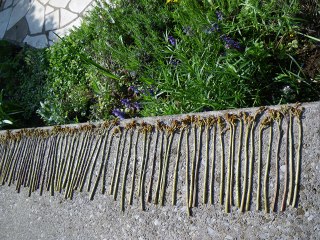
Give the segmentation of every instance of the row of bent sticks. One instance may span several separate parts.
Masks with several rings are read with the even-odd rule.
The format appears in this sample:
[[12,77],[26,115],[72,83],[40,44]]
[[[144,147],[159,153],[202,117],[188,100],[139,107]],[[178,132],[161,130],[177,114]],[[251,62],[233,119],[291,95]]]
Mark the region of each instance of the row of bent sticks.
[[[180,178],[185,192],[185,204],[189,213],[199,200],[204,204],[214,204],[215,180],[219,186],[216,189],[217,201],[224,206],[226,212],[230,212],[231,206],[237,206],[241,212],[248,211],[253,201],[253,174],[255,174],[255,200],[256,210],[263,209],[267,212],[277,210],[277,202],[280,202],[280,210],[284,211],[287,205],[296,206],[297,200],[301,160],[302,125],[301,121],[303,109],[299,104],[292,106],[285,106],[278,110],[261,108],[253,114],[243,112],[203,118],[196,116],[188,116],[180,120],[175,120],[168,124],[158,121],[155,125],[133,121],[123,126],[116,120],[105,122],[98,126],[88,124],[75,128],[56,126],[50,130],[38,129],[25,129],[1,134],[0,155],[0,184],[14,185],[19,193],[22,186],[27,188],[29,196],[35,191],[39,191],[41,196],[44,191],[64,193],[65,198],[72,198],[75,191],[89,191],[91,201],[97,190],[101,188],[101,193],[105,194],[107,190],[116,199],[118,194],[121,194],[121,209],[125,210],[125,200],[131,205],[135,195],[144,210],[146,202],[153,202],[162,206],[169,196],[165,197],[169,184],[168,175],[171,170],[171,201],[174,206],[177,201],[177,185]],[[280,194],[279,166],[280,162],[280,144],[285,141],[286,153],[284,159],[285,173]],[[274,178],[274,196],[269,200],[269,191],[270,165],[273,159],[275,167]],[[294,145],[293,126],[296,122],[298,127],[299,143]],[[278,132],[275,147],[272,146],[274,128]],[[198,199],[200,178],[202,182],[202,199]],[[108,163],[112,167],[111,176],[107,176]],[[265,150],[266,154],[263,154],[263,139],[267,139]],[[172,153],[172,144],[176,144],[177,154]],[[258,136],[257,145],[254,138],[255,131]],[[276,153],[274,159],[271,158],[273,149]],[[183,174],[178,177],[183,164]],[[282,126],[284,122],[287,127],[284,131]],[[204,161],[202,172],[200,161]],[[107,177],[111,181],[107,187]],[[220,158],[216,159],[218,150]],[[149,147],[153,141],[153,148]],[[257,148],[257,157],[254,153]],[[149,174],[147,179],[147,168]],[[174,159],[171,155],[176,155]]]

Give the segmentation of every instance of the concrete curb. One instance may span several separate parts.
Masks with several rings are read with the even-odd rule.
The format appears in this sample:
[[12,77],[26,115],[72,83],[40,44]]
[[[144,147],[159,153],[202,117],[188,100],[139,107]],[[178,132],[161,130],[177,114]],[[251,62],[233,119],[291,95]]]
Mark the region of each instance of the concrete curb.
[[[214,185],[214,205],[202,204],[203,176],[205,165],[205,132],[202,137],[203,142],[199,172],[199,202],[198,207],[192,208],[192,216],[188,218],[185,200],[185,151],[181,150],[177,189],[177,202],[176,206],[171,205],[172,182],[178,148],[178,134],[174,136],[168,168],[168,180],[165,205],[161,207],[153,204],[146,204],[146,211],[140,211],[140,198],[135,195],[132,206],[125,205],[125,213],[120,210],[121,194],[118,193],[117,202],[107,193],[102,196],[100,184],[93,201],[89,201],[89,194],[85,192],[81,193],[75,192],[73,200],[65,200],[63,195],[57,194],[52,197],[48,191],[41,198],[36,191],[28,198],[28,189],[22,189],[21,194],[16,194],[13,186],[8,187],[5,185],[0,187],[0,239],[107,239],[113,238],[120,239],[136,238],[143,239],[157,238],[162,239],[270,239],[320,239],[320,197],[319,192],[320,174],[320,102],[302,104],[305,109],[302,120],[303,128],[302,155],[299,199],[297,208],[289,207],[283,212],[278,211],[266,214],[262,211],[255,211],[255,197],[257,185],[256,174],[258,151],[255,151],[255,158],[253,182],[253,192],[250,211],[242,213],[235,206],[231,206],[231,213],[224,213],[224,207],[219,204],[220,161],[221,151],[219,147],[219,141],[217,137]],[[269,184],[269,201],[271,203],[275,184],[276,142],[278,133],[275,129],[274,133]],[[284,176],[285,144],[283,138],[280,151],[280,187],[279,198],[282,198]],[[202,117],[216,116],[243,111],[253,113],[258,109],[249,108],[195,114]],[[108,163],[106,184],[109,190],[116,152],[116,144],[113,145]],[[168,122],[173,119],[183,119],[186,115],[136,119],[137,122],[144,121],[150,123],[154,123],[158,120]],[[263,136],[263,175],[264,173],[267,150],[268,135],[266,132]],[[137,172],[141,169],[143,142],[141,138],[137,146],[138,155]],[[297,149],[298,126],[294,120],[293,131],[294,138],[293,147]],[[191,159],[194,152],[192,133],[189,137],[189,153]],[[150,178],[151,164],[150,157],[146,170],[146,187]],[[226,163],[228,158],[228,133],[224,136]],[[100,154],[95,172],[94,182],[103,157]],[[149,152],[153,154],[155,138],[153,134]],[[255,149],[258,149],[258,134],[255,130]],[[130,185],[132,168],[131,164],[129,170],[128,185]],[[182,149],[186,149],[184,136],[182,140]],[[153,178],[156,183],[158,177],[157,169]],[[122,126],[132,120],[121,121]],[[244,152],[240,164],[244,165]],[[283,127],[284,133],[287,127],[285,121]],[[210,152],[212,149],[212,139],[210,139]],[[271,109],[277,109],[281,106],[272,106]],[[159,158],[156,163],[156,169],[159,165]],[[128,152],[124,151],[124,160]],[[298,154],[294,154],[295,160]],[[129,189],[125,192],[129,195]]]

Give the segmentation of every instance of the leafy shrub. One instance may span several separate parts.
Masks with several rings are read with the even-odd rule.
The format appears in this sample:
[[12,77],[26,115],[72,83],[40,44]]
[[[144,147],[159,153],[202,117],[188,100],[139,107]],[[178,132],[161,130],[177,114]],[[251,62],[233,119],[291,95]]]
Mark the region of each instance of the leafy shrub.
[[[106,4],[97,6],[85,19],[83,24],[68,37],[48,50],[48,55],[50,66],[46,88],[49,93],[39,112],[45,121],[49,124],[109,118],[111,114],[122,117],[161,115],[275,104],[299,101],[309,101],[319,99],[320,88],[318,72],[313,77],[307,74],[302,64],[307,60],[301,56],[301,48],[320,48],[298,32],[302,31],[298,16],[301,7],[298,1],[264,1],[252,0],[241,2],[236,0],[215,2],[210,0],[168,1],[162,4],[155,0],[127,1],[121,0],[112,6]],[[86,56],[103,68],[118,76],[119,81],[106,76],[93,65],[83,60],[82,55]]]
[[10,127],[15,127],[38,126],[43,124],[36,113],[36,110],[40,107],[40,103],[44,98],[44,93],[43,86],[46,76],[46,70],[47,66],[45,53],[44,50],[34,49],[27,46],[21,47],[10,43],[6,41],[0,41],[0,87],[2,90],[2,97],[1,102],[2,114],[6,115],[8,119],[15,123]]

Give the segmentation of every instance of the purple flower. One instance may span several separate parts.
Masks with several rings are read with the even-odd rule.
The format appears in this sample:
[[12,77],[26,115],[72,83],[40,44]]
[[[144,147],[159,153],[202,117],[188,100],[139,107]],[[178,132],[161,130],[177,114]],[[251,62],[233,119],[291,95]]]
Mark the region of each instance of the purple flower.
[[229,49],[233,48],[239,50],[241,49],[241,47],[240,43],[225,35],[222,35],[221,38],[225,43],[225,48]]
[[172,36],[168,36],[168,40],[171,45],[174,46],[176,45],[176,39]]
[[155,94],[154,90],[151,86],[149,89],[148,87],[148,91],[151,96],[154,96]]
[[169,61],[169,65],[170,64],[174,66],[177,66],[180,62],[180,60],[176,59],[171,57]]
[[131,107],[131,103],[129,99],[127,98],[125,98],[121,100],[121,102],[126,108],[130,108]]
[[128,91],[131,91],[135,93],[135,94],[139,94],[140,92],[137,87],[133,86],[130,86],[128,89]]
[[125,119],[125,113],[123,112],[119,109],[114,109],[112,112],[112,114],[116,116],[117,117],[122,120]]
[[219,25],[216,23],[212,23],[210,28],[205,30],[205,33],[209,34],[217,31],[219,32],[220,30]]
[[223,19],[223,15],[221,11],[216,11],[216,14],[218,21],[222,21]]
[[131,105],[137,110],[138,110],[138,111],[142,109],[142,107],[140,103],[139,102],[135,102]]

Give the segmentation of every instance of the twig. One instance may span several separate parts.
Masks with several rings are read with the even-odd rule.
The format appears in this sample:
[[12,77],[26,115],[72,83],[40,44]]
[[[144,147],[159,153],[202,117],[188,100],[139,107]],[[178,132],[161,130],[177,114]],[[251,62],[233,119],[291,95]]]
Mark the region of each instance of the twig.
[[289,190],[288,194],[287,203],[289,206],[292,202],[293,193],[294,183],[294,163],[293,150],[294,152],[293,145],[293,135],[292,131],[293,125],[293,109],[291,106],[288,113],[289,115],[289,165],[290,175]]
[[[105,139],[104,146],[102,151],[102,155],[101,164],[99,170],[98,175],[95,182],[94,186],[90,195],[90,200],[93,200],[95,193],[99,184],[100,179],[103,172],[108,167],[106,167],[109,157],[110,150],[113,140],[112,142],[113,138],[114,135],[119,133],[120,129],[120,127],[116,127],[110,139],[109,144],[108,152],[106,155],[107,144],[108,146],[108,140],[112,126],[111,126],[107,129],[107,133]],[[104,188],[104,184],[102,187],[102,189]],[[104,182],[102,183],[105,184]]]
[[129,205],[132,205],[133,199],[134,190],[135,184],[136,166],[137,160],[137,152],[139,136],[139,131],[137,131],[136,139],[135,142],[134,155],[133,160],[134,158],[133,166],[132,177],[131,188],[129,201]]
[[118,134],[119,136],[119,138],[116,150],[116,157],[114,162],[114,166],[112,178],[109,193],[109,195],[111,195],[113,194],[115,181],[116,176],[116,172],[118,164],[119,155],[120,145],[122,137],[122,128],[121,128],[118,126],[115,130],[113,134]]
[[182,137],[184,132],[184,128],[179,124],[180,133],[178,143],[177,154],[175,166],[174,175],[173,183],[172,198],[172,205],[175,205],[176,203],[176,192],[177,186],[178,170],[180,157],[181,147]]
[[194,188],[196,164],[196,160],[197,144],[196,126],[196,124],[195,123],[197,118],[195,116],[191,116],[191,122],[189,123],[193,124],[191,127],[193,131],[194,146],[192,166],[191,169],[191,182],[190,186],[189,203],[189,207],[191,208],[193,203],[194,193]]
[[241,204],[240,208],[241,212],[244,212],[245,208],[245,204],[247,192],[248,178],[248,162],[249,158],[248,154],[249,150],[249,136],[250,130],[252,126],[252,116],[248,115],[245,112],[244,116],[244,120],[246,123],[245,143],[245,153],[244,172],[244,178],[243,189],[242,193]]
[[133,121],[132,122],[128,124],[127,128],[130,129],[129,138],[129,145],[128,152],[126,160],[125,167],[122,184],[122,189],[121,206],[121,210],[124,211],[125,207],[124,208],[125,201],[126,185],[128,170],[129,165],[131,156],[132,140],[133,132],[136,127],[136,123],[137,122]]
[[217,119],[214,117],[212,117],[212,126],[213,130],[212,139],[212,154],[211,171],[210,189],[210,204],[213,205],[214,203],[214,176],[215,178],[214,172],[215,168],[216,150],[216,127]]
[[265,108],[264,107],[260,107],[254,115],[252,119],[251,120],[251,128],[250,133],[251,147],[249,169],[249,176],[248,189],[246,203],[246,211],[249,211],[250,209],[250,204],[251,200],[250,200],[252,192],[252,188],[253,172],[253,165],[255,153],[254,142],[254,132],[256,124],[255,124],[259,115],[261,115],[265,110]]
[[241,161],[242,144],[243,132],[243,112],[240,112],[239,116],[238,114],[238,119],[240,123],[239,130],[239,134],[238,151],[237,158],[236,177],[236,191],[237,207],[240,208],[241,206],[241,188],[240,184],[241,172],[240,173]]
[[167,148],[165,156],[165,160],[163,170],[161,185],[160,200],[160,205],[163,206],[164,204],[165,191],[166,187],[167,177],[169,165],[169,160],[172,142],[174,133],[176,129],[177,125],[175,120],[170,127],[169,125],[166,129],[166,132],[168,135],[169,142]]
[[276,114],[276,118],[278,133],[277,151],[276,156],[276,170],[275,185],[273,201],[272,206],[272,211],[275,212],[276,210],[277,203],[279,190],[279,170],[280,154],[280,150],[282,135],[282,131],[281,127],[282,123],[282,117],[283,117],[280,111],[277,111]]
[[158,144],[159,132],[158,128],[156,128],[156,138],[154,146],[153,159],[151,170],[150,179],[148,189],[147,198],[147,202],[150,202],[151,204],[152,198],[152,188],[154,176],[155,169],[156,163],[156,158],[157,148]]
[[295,115],[297,119],[299,128],[299,139],[297,151],[297,158],[296,171],[295,182],[293,199],[292,203],[292,207],[295,207],[297,203],[297,199],[299,183],[301,162],[301,156],[302,138],[302,123],[301,119],[304,108],[300,109],[296,108],[294,112]]
[[161,130],[160,150],[160,154],[159,169],[159,175],[158,177],[156,190],[155,195],[155,199],[154,201],[157,206],[159,198],[161,182],[162,177],[163,159],[163,146],[167,144],[162,143],[164,142],[164,130],[166,126],[161,122],[157,122],[157,127],[160,131]]
[[224,188],[225,168],[225,161],[224,146],[224,142],[223,137],[225,130],[225,120],[222,118],[224,117],[219,116],[218,119],[218,124],[220,132],[220,144],[221,150],[220,148],[221,153],[220,168],[220,196],[219,201],[220,199],[220,204],[223,205],[224,195]]
[[268,183],[270,167],[271,153],[272,147],[273,129],[273,118],[271,117],[270,116],[267,123],[269,126],[269,139],[267,156],[267,160],[265,169],[264,186],[264,208],[266,213],[270,212],[269,211],[268,196]]

